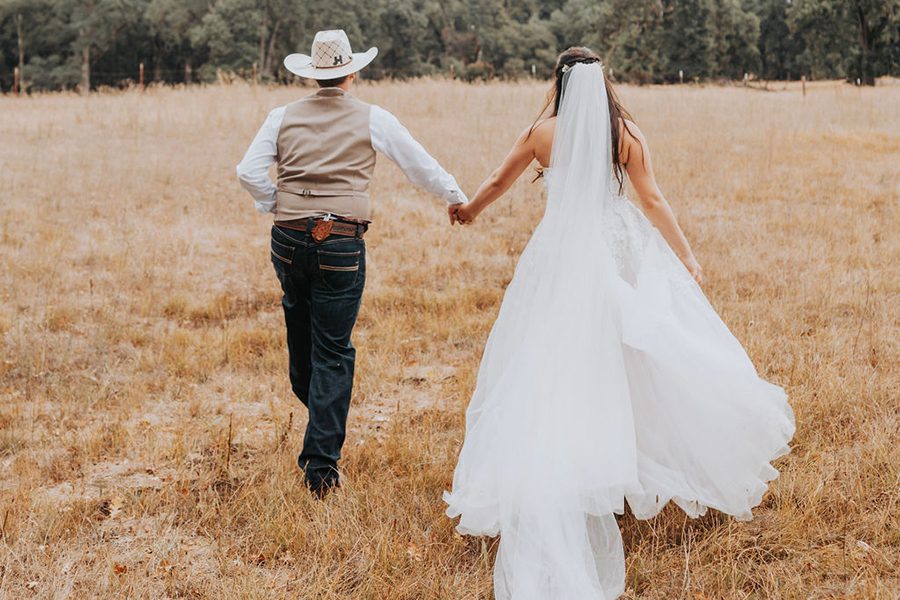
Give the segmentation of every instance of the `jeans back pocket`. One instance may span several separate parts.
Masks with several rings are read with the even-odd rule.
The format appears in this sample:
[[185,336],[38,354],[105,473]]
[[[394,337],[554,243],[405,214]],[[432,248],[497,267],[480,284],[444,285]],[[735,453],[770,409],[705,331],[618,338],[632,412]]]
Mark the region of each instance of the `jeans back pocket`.
[[295,248],[294,246],[283,243],[277,240],[273,234],[271,241],[270,251],[273,261],[277,261],[285,265],[291,265],[293,261],[293,256]]
[[318,257],[318,263],[320,275],[326,286],[335,291],[344,291],[351,288],[356,284],[359,274],[360,267],[361,251],[333,251],[320,249],[317,253]]

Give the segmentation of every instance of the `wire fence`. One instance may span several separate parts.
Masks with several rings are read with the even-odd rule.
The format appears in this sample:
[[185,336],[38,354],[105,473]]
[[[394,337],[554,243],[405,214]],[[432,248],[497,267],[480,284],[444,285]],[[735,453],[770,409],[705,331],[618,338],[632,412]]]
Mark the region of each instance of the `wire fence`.
[[[92,88],[103,87],[117,87],[124,88],[136,85],[163,84],[201,84],[210,82],[210,69],[168,68],[143,68],[139,66],[134,70],[100,71],[91,69],[90,74]],[[292,79],[285,74],[281,76],[261,72],[255,69],[240,69],[236,71],[216,69],[212,81],[225,82],[245,81],[255,83],[287,83]],[[776,89],[786,89],[799,85],[803,95],[806,96],[808,79],[804,76],[799,79],[787,80],[762,80],[746,76],[741,80],[736,80],[730,83],[750,88],[767,90]],[[28,93],[32,88],[27,68],[23,77],[16,66],[14,77],[7,81],[0,75],[0,94],[17,94]],[[79,81],[73,81],[68,84],[52,88],[64,91],[79,87]],[[862,82],[858,79],[848,82],[861,87]],[[451,69],[447,76],[451,79],[455,79]],[[681,83],[691,85],[691,81],[683,80]],[[889,77],[880,79],[895,81]],[[44,86],[40,86],[41,91],[45,91]]]
[[[163,83],[200,84],[209,80],[209,69],[203,69],[203,74],[191,68],[150,68],[140,64],[135,70],[122,70],[112,71],[90,69],[91,88],[106,86],[115,87],[126,87],[132,85]],[[237,71],[226,71],[215,69],[215,80],[222,81],[286,81],[286,79],[266,73],[262,73],[255,69],[241,69]],[[7,82],[0,76],[0,93],[27,93],[32,86],[26,69],[24,75],[15,67],[13,77]],[[53,86],[63,90],[79,86],[79,81],[74,79],[67,85]]]

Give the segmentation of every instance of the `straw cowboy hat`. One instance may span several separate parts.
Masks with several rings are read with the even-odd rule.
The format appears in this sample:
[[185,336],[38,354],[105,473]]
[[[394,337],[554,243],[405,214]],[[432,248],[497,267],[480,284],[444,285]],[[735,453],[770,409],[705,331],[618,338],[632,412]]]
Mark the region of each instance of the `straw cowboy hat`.
[[337,79],[359,71],[373,61],[379,51],[375,46],[363,53],[353,53],[346,33],[342,30],[318,31],[312,44],[311,56],[299,53],[291,54],[284,59],[285,68],[292,73],[301,77],[319,80]]

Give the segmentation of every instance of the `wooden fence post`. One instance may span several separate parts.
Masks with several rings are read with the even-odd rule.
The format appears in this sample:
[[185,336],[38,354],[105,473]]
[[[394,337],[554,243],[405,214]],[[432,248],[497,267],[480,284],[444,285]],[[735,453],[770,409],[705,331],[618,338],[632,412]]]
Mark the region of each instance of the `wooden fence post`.
[[802,95],[805,99],[806,93],[806,77],[804,74],[801,78]]
[[19,67],[14,67],[14,74],[13,93],[20,94],[20,81],[19,83],[20,76]]
[[25,64],[24,59],[25,50],[24,49],[24,20],[22,14],[17,14],[15,18],[17,35],[18,66],[17,70],[18,74],[18,84],[16,87],[18,93],[24,92],[26,87],[24,68]]
[[253,66],[253,83],[255,87],[258,83],[258,63],[254,61]]
[[684,74],[683,70],[680,69],[679,72],[679,76],[680,84],[683,84],[684,82]]
[[145,69],[144,64],[142,61],[139,65],[139,85],[143,90],[144,86],[144,73]]

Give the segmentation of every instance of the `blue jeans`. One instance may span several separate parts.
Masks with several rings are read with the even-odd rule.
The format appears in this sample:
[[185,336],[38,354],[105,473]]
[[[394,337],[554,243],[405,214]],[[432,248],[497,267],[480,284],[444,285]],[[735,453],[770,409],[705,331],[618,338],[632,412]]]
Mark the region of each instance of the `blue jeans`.
[[309,487],[316,493],[339,483],[337,465],[344,440],[354,375],[355,349],[351,342],[351,333],[357,318],[365,281],[365,244],[362,239],[333,235],[318,243],[308,233],[280,227],[276,223],[271,230],[271,258],[283,291],[282,303],[286,322],[290,380],[294,394],[308,407],[309,419],[298,464],[304,470]]

